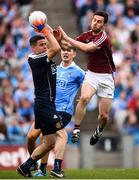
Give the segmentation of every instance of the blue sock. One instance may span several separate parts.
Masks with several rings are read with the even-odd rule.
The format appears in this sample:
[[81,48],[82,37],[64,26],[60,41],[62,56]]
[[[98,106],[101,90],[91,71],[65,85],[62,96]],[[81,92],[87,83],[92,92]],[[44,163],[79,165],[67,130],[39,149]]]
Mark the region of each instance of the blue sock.
[[39,170],[40,169],[43,173],[47,173],[46,172],[47,163],[42,163],[41,162]]
[[62,160],[60,159],[55,159],[54,166],[54,170],[61,170],[61,168]]

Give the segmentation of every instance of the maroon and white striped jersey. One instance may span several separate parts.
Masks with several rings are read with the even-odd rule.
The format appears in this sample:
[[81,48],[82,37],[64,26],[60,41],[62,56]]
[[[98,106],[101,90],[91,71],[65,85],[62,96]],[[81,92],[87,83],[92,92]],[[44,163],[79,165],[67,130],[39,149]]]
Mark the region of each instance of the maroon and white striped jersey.
[[88,58],[88,62],[87,67],[90,71],[98,73],[113,73],[115,71],[115,67],[112,56],[111,43],[111,42],[106,32],[104,31],[99,34],[95,36],[93,35],[91,30],[82,34],[78,37],[75,39],[81,42],[87,43],[92,42],[97,45],[98,48],[99,46],[98,50],[97,50],[93,52],[87,52]]

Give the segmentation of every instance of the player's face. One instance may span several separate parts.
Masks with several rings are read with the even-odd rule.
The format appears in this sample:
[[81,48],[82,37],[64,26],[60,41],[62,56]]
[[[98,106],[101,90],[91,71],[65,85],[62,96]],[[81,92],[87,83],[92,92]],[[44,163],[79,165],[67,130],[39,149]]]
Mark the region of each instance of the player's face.
[[69,48],[64,48],[62,49],[61,50],[61,57],[62,61],[67,62],[68,62],[68,63],[73,61],[73,59],[76,55],[75,51],[73,49]]
[[104,17],[97,15],[95,15],[92,20],[91,27],[91,28],[94,33],[98,33],[103,30],[104,26]]
[[45,53],[46,52],[48,48],[47,47],[47,40],[45,39],[40,39],[42,40],[38,40],[35,47],[34,45],[33,48],[32,48],[34,53],[37,54]]

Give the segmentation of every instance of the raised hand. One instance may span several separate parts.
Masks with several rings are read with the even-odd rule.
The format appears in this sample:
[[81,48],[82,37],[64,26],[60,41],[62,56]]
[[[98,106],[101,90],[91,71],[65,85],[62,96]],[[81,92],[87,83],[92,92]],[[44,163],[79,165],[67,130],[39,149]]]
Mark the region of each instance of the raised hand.
[[58,27],[58,28],[61,33],[63,39],[68,40],[68,36],[65,32],[61,26]]
[[45,27],[45,23],[44,19],[39,19],[41,20],[34,20],[34,23],[33,21],[32,26],[36,31],[41,32]]
[[62,37],[61,31],[58,29],[54,29],[53,32],[53,34],[57,41],[61,41]]

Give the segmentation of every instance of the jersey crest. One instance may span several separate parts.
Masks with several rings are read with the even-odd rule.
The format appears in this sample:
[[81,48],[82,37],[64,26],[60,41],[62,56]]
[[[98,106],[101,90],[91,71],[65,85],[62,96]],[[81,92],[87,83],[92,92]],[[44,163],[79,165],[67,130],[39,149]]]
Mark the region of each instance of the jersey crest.
[[55,64],[52,64],[51,67],[52,75],[56,74],[57,69]]
[[57,78],[56,86],[62,89],[66,89],[67,83],[68,81],[64,79],[59,79]]

